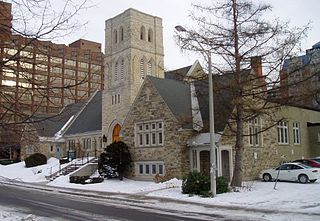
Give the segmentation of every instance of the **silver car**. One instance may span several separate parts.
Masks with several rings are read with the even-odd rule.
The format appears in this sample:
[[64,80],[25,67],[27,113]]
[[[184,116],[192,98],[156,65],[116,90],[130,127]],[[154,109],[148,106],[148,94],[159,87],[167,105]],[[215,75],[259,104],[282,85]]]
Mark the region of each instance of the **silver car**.
[[278,180],[285,181],[298,181],[301,183],[315,182],[318,179],[320,179],[320,168],[314,168],[298,163],[285,163],[274,169],[269,169],[264,171],[260,174],[260,178],[267,182],[269,181],[276,180],[278,175]]

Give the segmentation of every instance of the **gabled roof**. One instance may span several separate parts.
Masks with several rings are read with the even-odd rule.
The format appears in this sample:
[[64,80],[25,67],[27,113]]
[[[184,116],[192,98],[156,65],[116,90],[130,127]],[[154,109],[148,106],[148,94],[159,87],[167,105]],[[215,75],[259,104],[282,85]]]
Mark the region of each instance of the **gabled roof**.
[[63,126],[68,122],[70,118],[76,114],[81,108],[84,104],[85,103],[81,102],[79,103],[69,104],[62,109],[59,114],[55,115],[36,115],[31,118],[31,121],[35,122],[35,127],[40,137],[54,137],[56,133],[60,131]]
[[189,84],[183,83],[185,82],[169,79],[162,79],[150,76],[148,76],[147,79],[150,80],[162,98],[168,106],[177,119],[181,121],[184,128],[192,128],[192,123],[191,119],[192,119],[191,107],[190,88]]
[[188,81],[190,82],[203,77],[205,74],[199,61],[197,59],[193,64],[193,65],[188,66],[178,69],[166,72],[165,73],[165,78],[168,79],[176,80],[181,81]]
[[102,129],[102,93],[101,91],[97,91],[86,104],[82,110],[76,117],[71,124],[67,130],[66,129],[65,135],[70,135],[84,133],[90,132],[99,131]]
[[[224,129],[227,123],[234,108],[233,100],[234,98],[233,90],[234,78],[235,75],[232,72],[227,74],[219,75],[213,75],[213,82],[214,116],[214,126],[216,132],[222,132]],[[209,132],[209,90],[208,79],[204,80],[194,82],[196,93],[198,100],[203,123],[204,126],[201,132]],[[245,79],[250,75],[251,69],[246,70],[242,70],[241,74]]]
[[188,72],[192,66],[191,64],[190,66],[188,66],[178,69],[170,71],[165,72],[165,78],[168,79],[183,81],[183,80],[186,76]]

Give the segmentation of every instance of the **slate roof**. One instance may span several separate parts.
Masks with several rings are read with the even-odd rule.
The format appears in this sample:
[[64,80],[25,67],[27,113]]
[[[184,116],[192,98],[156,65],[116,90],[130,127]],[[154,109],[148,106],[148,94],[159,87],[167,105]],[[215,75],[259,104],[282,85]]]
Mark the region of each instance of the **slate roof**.
[[[282,67],[283,70],[287,70],[289,67],[293,59],[296,59],[300,61],[301,65],[306,66],[304,65],[308,65],[311,61],[312,59],[316,59],[319,56],[320,42],[317,42],[317,43],[313,45],[311,49],[307,49],[305,55],[303,55],[288,59],[285,60]],[[313,57],[316,56],[315,58]]]
[[44,137],[54,137],[54,136],[57,132],[61,130],[61,129],[69,119],[79,111],[84,104],[83,102],[79,102],[79,103],[70,104],[65,107],[61,110],[59,114],[55,115],[36,115],[31,118],[32,121],[37,123],[34,124],[39,136]]
[[[234,76],[233,72],[228,74],[218,75],[213,75],[214,114],[214,126],[216,132],[222,132],[224,129],[227,123],[234,108],[233,102],[234,96],[233,92]],[[195,85],[196,95],[198,99],[199,105],[200,110],[203,122],[203,128],[201,132],[209,132],[209,91],[208,80],[202,80],[194,82]],[[240,73],[244,76],[243,77],[247,78],[252,70],[245,70]]]
[[65,135],[69,135],[82,133],[98,131],[102,129],[102,93],[101,91],[97,91],[97,93],[91,98],[77,117],[72,123],[68,129],[66,130]]
[[182,128],[192,128],[192,123],[191,119],[192,119],[191,105],[190,90],[190,86],[184,82],[170,79],[162,79],[150,76],[147,77],[152,83],[155,87],[159,94],[167,104],[171,111],[176,117],[176,118],[182,122]]
[[188,66],[178,69],[166,72],[165,73],[165,79],[169,79],[183,81],[183,80],[186,76],[188,72],[192,66],[191,64],[190,66]]

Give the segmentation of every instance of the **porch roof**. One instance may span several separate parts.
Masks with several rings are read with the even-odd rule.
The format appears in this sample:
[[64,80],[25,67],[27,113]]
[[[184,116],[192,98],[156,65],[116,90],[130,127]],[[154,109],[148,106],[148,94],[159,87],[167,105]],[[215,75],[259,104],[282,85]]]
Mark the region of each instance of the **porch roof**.
[[[199,134],[191,138],[188,142],[188,146],[192,147],[201,146],[205,146],[210,145],[210,133],[199,133]],[[220,142],[221,134],[217,134],[216,132],[215,137],[215,143],[218,144]]]

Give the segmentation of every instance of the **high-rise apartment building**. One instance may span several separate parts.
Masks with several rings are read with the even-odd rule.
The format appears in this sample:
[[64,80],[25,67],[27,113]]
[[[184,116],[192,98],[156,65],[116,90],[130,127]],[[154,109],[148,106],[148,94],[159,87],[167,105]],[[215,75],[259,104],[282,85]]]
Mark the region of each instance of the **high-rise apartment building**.
[[1,122],[16,121],[22,118],[24,114],[35,113],[58,113],[62,107],[68,104],[80,101],[85,100],[98,89],[103,89],[104,76],[103,55],[101,51],[101,44],[99,43],[81,39],[72,43],[68,46],[61,44],[56,44],[49,41],[41,41],[29,38],[9,32],[11,25],[11,4],[0,2],[1,15],[2,14],[7,16],[1,16],[0,23],[0,86],[1,90],[0,103]]

